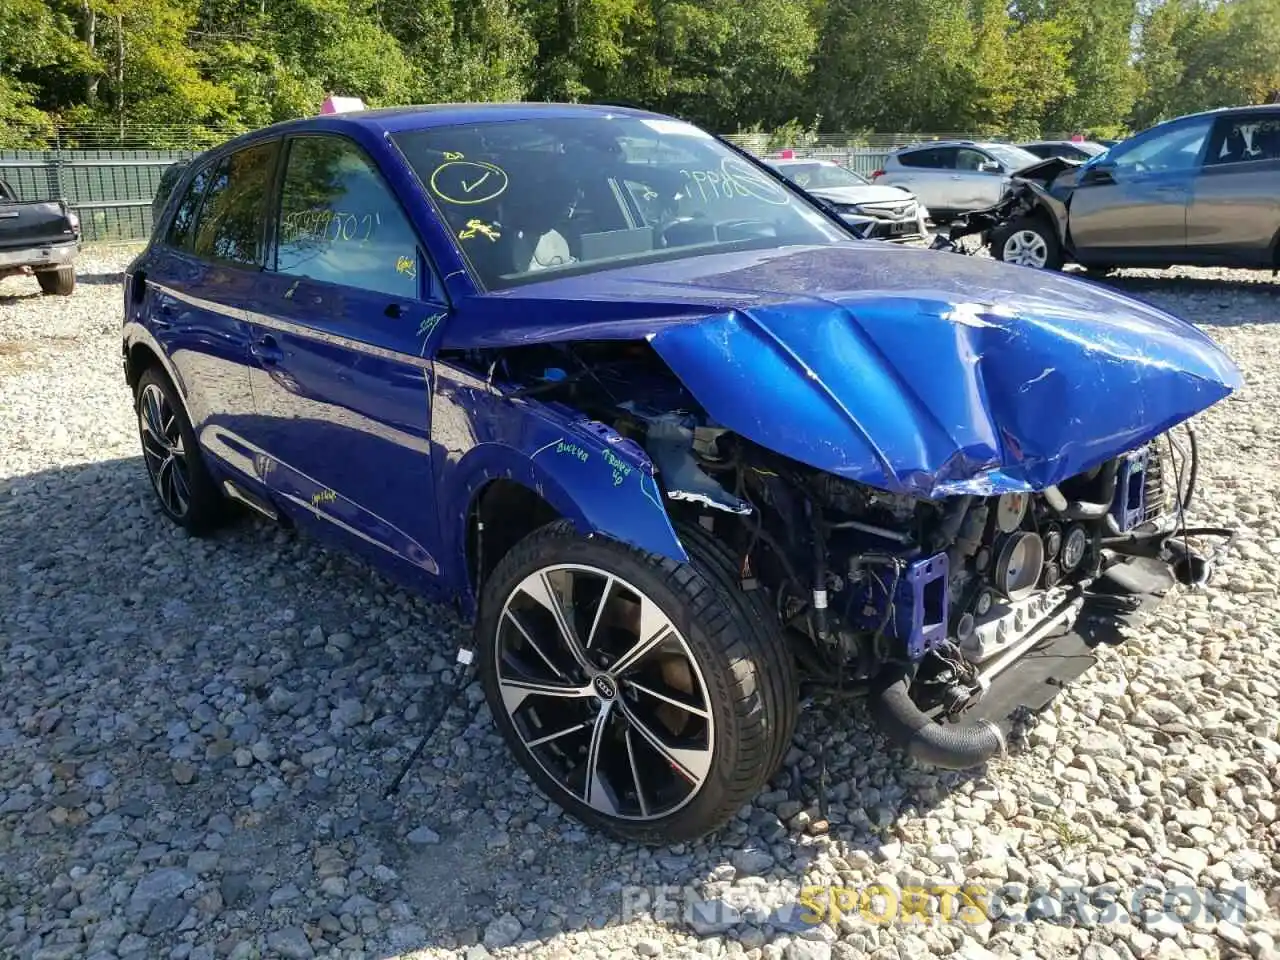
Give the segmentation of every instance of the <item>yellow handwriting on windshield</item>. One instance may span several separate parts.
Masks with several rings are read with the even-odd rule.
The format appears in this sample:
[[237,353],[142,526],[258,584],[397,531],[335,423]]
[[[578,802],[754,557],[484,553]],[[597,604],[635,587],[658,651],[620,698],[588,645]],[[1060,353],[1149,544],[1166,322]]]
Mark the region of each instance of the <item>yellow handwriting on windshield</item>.
[[501,234],[496,225],[488,224],[474,218],[469,220],[458,235],[460,240],[472,239],[478,235],[486,237],[492,242],[496,242],[500,238]]

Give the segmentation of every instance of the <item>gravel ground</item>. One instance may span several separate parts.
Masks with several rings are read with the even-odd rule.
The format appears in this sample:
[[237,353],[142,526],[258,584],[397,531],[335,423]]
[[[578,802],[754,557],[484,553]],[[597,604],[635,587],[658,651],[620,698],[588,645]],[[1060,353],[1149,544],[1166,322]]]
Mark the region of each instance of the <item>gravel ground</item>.
[[[251,520],[207,542],[183,537],[153,508],[119,360],[120,273],[126,252],[88,253],[73,298],[40,298],[30,278],[0,282],[0,956],[45,960],[75,956],[205,958],[432,955],[742,956],[797,960],[861,956],[1275,957],[1280,866],[1280,711],[1280,284],[1263,274],[1204,270],[1124,275],[1109,282],[1201,323],[1246,369],[1247,389],[1202,417],[1202,498],[1194,520],[1242,525],[1238,547],[1210,590],[1171,597],[1150,623],[1056,700],[1018,752],[978,776],[935,775],[886,749],[859,709],[834,731],[808,714],[788,763],[811,774],[824,744],[831,772],[829,826],[824,830],[786,773],[713,842],[648,851],[594,837],[541,798],[508,757],[484,709],[456,710],[399,797],[386,803],[380,790],[418,734],[417,714],[438,697],[461,626],[451,611],[418,602],[358,564]],[[959,882],[1039,885],[1052,894],[992,922],[954,912],[950,923],[879,925],[853,912],[833,924],[804,924],[796,911],[766,912],[808,884],[902,888]],[[1199,890],[1200,909],[1183,922],[1154,908],[1180,890]],[[632,885],[688,885],[702,906],[651,889],[648,914]],[[1073,904],[1071,889],[1099,896],[1097,910]]]

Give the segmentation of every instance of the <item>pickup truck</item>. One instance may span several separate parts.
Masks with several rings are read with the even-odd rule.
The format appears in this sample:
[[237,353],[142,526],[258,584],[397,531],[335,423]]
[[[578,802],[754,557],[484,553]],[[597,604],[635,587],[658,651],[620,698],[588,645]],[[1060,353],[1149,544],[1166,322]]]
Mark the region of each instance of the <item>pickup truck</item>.
[[9,275],[34,273],[42,291],[47,294],[71,295],[76,283],[74,262],[80,246],[81,232],[79,219],[63,200],[45,201],[19,201],[11,187],[0,179],[0,280]]

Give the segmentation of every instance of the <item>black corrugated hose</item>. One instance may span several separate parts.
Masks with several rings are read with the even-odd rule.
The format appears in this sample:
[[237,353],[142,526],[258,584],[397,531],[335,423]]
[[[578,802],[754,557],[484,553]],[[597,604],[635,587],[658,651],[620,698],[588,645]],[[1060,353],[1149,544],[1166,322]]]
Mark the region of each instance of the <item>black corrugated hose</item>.
[[887,735],[905,749],[909,756],[941,768],[958,770],[974,767],[1006,752],[1006,740],[999,727],[986,719],[970,725],[937,723],[921,711],[911,699],[908,692],[911,681],[910,673],[903,667],[894,667],[892,672],[880,685],[872,701],[873,713]]

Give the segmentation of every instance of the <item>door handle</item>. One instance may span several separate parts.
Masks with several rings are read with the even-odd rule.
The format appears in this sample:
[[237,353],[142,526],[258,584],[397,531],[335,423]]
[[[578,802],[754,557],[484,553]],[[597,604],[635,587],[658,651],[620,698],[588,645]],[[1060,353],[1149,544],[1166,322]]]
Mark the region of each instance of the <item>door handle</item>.
[[283,353],[274,337],[268,334],[255,338],[250,344],[249,348],[251,355],[265,365],[275,364],[283,360]]
[[160,302],[152,316],[152,325],[158,328],[169,328],[172,324],[172,319],[175,311],[172,303],[165,299]]
[[959,181],[963,179],[960,175],[953,175],[949,178],[954,181]]

